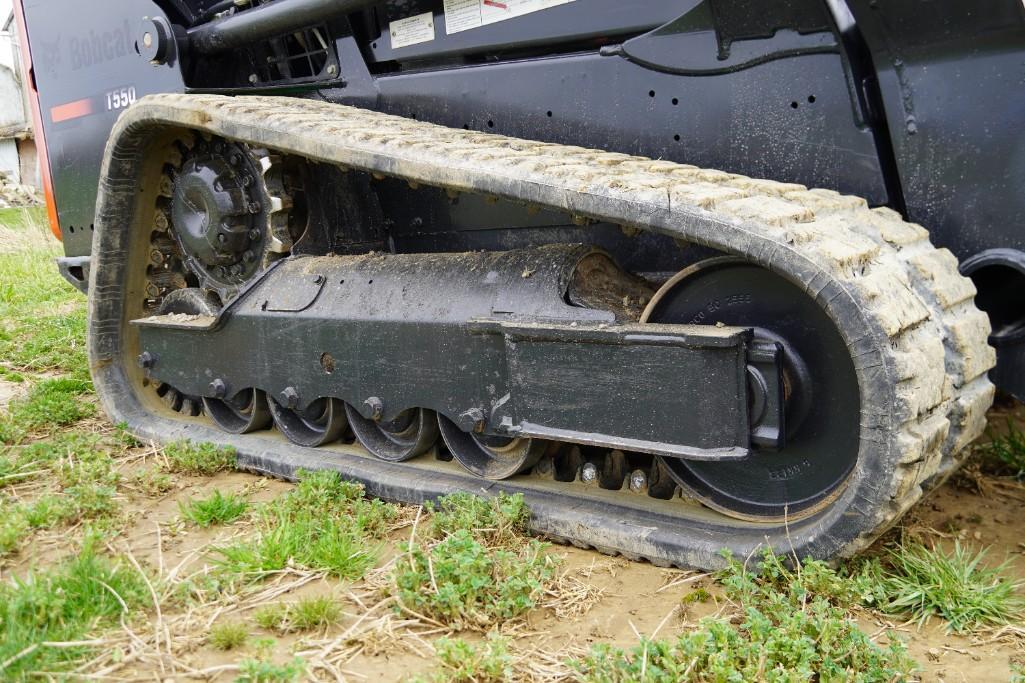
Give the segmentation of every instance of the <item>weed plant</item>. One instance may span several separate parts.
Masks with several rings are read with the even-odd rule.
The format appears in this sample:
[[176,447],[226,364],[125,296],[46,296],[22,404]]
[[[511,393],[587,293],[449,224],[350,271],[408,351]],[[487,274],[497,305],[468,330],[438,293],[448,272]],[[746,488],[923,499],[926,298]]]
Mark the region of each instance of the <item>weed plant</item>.
[[556,559],[546,554],[546,545],[524,536],[528,512],[521,495],[484,499],[468,494],[455,494],[441,499],[437,506],[427,506],[429,516],[424,535],[405,547],[406,556],[398,559],[393,577],[396,593],[401,605],[407,609],[456,628],[485,630],[501,622],[521,616],[535,606],[554,577],[557,565]]
[[989,433],[989,442],[979,445],[979,450],[983,458],[983,467],[987,472],[1000,476],[1012,476],[1021,481],[1025,480],[1025,433],[1018,429],[1012,421],[1008,420],[1006,433],[999,435]]
[[605,644],[595,645],[587,656],[572,663],[580,679],[590,683],[706,681],[820,681],[824,683],[855,680],[866,682],[900,680],[909,677],[916,667],[902,643],[893,639],[886,649],[875,644],[847,617],[847,602],[857,597],[857,587],[822,563],[809,562],[799,569],[789,570],[781,559],[767,550],[757,570],[749,571],[732,557],[718,577],[728,598],[738,604],[743,614],[734,622],[712,618],[703,619],[698,629],[684,633],[675,640],[643,640],[628,651]]
[[438,661],[438,669],[427,676],[413,679],[414,683],[501,683],[515,679],[512,657],[509,652],[507,639],[491,631],[484,642],[477,644],[472,644],[460,639],[441,638],[434,644]]
[[301,658],[297,657],[290,662],[283,664],[277,664],[267,659],[249,658],[239,663],[239,673],[235,683],[291,683],[301,680],[307,669],[305,662]]
[[234,621],[216,624],[211,628],[207,640],[208,644],[215,649],[223,651],[227,651],[243,647],[249,639],[249,632],[245,624],[241,622]]
[[254,617],[258,625],[265,629],[280,633],[305,632],[324,628],[336,624],[341,616],[341,607],[337,601],[326,595],[307,598],[303,598],[294,603],[276,603],[262,607],[255,612]]
[[165,445],[164,452],[169,470],[173,473],[204,476],[211,476],[220,472],[234,469],[236,458],[236,451],[230,447],[223,447],[208,443],[195,443],[187,441],[178,441]]

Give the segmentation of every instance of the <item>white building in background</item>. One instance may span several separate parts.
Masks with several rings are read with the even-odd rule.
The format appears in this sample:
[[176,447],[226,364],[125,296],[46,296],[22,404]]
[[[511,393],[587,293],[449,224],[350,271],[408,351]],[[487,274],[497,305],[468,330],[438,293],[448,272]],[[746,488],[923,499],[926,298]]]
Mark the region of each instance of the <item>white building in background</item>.
[[11,0],[0,0],[0,171],[13,183],[40,187],[39,172],[27,92],[22,83],[19,45]]

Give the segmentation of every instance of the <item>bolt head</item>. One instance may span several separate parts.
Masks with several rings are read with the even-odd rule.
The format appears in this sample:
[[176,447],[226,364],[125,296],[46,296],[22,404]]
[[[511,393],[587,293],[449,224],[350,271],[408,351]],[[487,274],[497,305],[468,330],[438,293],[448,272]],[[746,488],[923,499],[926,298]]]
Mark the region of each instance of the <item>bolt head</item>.
[[152,47],[153,41],[153,35],[149,32],[145,32],[143,36],[143,40],[142,41],[144,46],[148,48]]
[[226,396],[227,390],[226,384],[221,378],[217,378],[209,383],[209,389],[214,398],[222,399]]
[[246,263],[252,263],[256,258],[255,253],[251,250],[246,250],[243,254],[243,258]]
[[259,239],[261,235],[260,230],[253,228],[248,231],[247,236],[251,241],[255,241]]
[[255,84],[259,81],[258,75],[254,73],[249,75],[248,79],[251,84]]
[[581,480],[586,483],[594,482],[597,478],[597,467],[592,463],[586,463],[583,467],[581,473]]
[[286,387],[280,394],[281,403],[290,410],[294,410],[298,408],[299,402],[299,394],[295,387]]
[[335,75],[337,72],[337,66],[333,64],[329,65],[328,64],[327,70],[326,70],[329,75]]
[[636,470],[630,475],[629,482],[630,489],[635,492],[643,491],[647,485],[647,476],[642,470]]
[[370,397],[364,401],[364,405],[368,408],[371,414],[370,418],[375,421],[380,421],[383,416],[383,401],[378,397]]
[[148,351],[144,351],[138,356],[137,360],[139,367],[146,369],[152,368],[156,362],[156,356]]

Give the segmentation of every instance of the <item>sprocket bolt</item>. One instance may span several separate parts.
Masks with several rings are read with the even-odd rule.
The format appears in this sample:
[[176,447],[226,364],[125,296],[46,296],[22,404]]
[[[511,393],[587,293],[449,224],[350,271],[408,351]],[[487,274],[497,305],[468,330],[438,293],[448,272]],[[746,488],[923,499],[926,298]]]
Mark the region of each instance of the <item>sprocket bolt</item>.
[[286,387],[280,394],[281,401],[288,409],[293,410],[297,409],[299,404],[299,394],[295,387]]
[[217,378],[209,383],[209,389],[214,398],[223,399],[227,393],[227,387],[224,381],[221,378]]
[[249,230],[247,234],[248,238],[252,241],[256,241],[260,238],[261,234],[260,230],[254,228]]
[[364,401],[364,405],[371,411],[370,420],[379,421],[383,418],[383,403],[381,399],[377,397],[370,397]]

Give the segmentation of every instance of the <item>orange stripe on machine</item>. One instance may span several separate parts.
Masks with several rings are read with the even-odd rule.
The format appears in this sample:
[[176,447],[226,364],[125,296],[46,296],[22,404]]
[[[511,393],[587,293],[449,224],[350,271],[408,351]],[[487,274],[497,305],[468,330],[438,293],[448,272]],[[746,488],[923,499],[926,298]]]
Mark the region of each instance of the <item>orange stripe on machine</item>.
[[93,104],[91,98],[87,98],[60,105],[51,108],[50,112],[52,121],[56,123],[81,117],[86,116],[93,113]]

